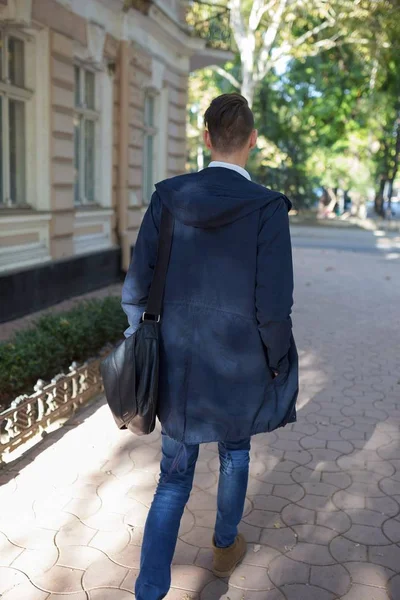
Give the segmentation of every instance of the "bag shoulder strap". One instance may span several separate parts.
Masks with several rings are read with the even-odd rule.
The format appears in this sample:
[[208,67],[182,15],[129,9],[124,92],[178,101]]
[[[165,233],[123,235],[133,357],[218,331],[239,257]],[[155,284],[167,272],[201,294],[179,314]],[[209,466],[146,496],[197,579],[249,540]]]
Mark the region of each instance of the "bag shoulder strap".
[[150,289],[144,318],[150,320],[160,320],[167,272],[169,263],[173,236],[174,224],[174,218],[168,209],[163,205],[162,207],[157,258],[152,281]]

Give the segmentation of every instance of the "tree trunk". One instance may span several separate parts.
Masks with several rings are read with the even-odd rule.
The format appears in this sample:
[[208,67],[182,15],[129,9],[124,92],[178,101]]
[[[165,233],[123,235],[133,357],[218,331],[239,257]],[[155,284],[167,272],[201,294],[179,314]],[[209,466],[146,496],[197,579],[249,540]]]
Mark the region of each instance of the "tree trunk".
[[400,111],[396,121],[396,136],[395,153],[393,159],[393,168],[389,179],[388,196],[388,206],[390,212],[391,210],[391,203],[393,192],[393,188],[395,179],[396,179],[399,166],[400,152]]
[[379,190],[378,191],[375,196],[374,203],[374,207],[375,213],[379,216],[384,217],[384,191],[387,180],[387,176],[382,175],[381,177]]
[[254,83],[253,73],[244,69],[243,70],[243,79],[241,87],[241,93],[247,100],[249,104],[250,108],[251,108],[253,104],[256,85],[255,81]]
[[335,192],[333,188],[327,188],[327,190],[326,190],[330,200],[330,202],[326,210],[327,214],[333,213],[333,212],[338,200]]

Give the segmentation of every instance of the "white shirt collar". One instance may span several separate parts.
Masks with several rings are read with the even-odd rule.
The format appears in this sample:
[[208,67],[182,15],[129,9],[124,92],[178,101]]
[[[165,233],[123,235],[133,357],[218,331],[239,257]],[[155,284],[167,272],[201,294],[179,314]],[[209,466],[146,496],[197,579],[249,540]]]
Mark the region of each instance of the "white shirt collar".
[[224,161],[213,161],[207,166],[212,167],[221,167],[233,170],[237,172],[241,175],[245,177],[246,179],[251,180],[250,174],[249,174],[247,170],[240,166],[235,164],[223,162]]

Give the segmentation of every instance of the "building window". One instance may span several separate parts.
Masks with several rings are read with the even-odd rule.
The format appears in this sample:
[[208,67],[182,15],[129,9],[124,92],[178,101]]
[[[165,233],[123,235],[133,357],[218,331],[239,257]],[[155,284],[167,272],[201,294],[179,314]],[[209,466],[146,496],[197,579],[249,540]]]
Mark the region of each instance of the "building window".
[[143,160],[143,200],[145,204],[149,204],[150,202],[154,187],[154,163],[155,141],[157,130],[155,123],[155,107],[156,99],[153,94],[147,93],[145,97],[144,110],[144,144],[143,149],[144,153]]
[[97,122],[99,118],[99,114],[96,108],[96,77],[95,73],[79,66],[75,66],[75,106],[74,129],[74,157],[75,179],[74,196],[76,205],[82,205],[96,202],[96,136]]
[[26,198],[26,105],[33,93],[25,89],[25,41],[12,34],[6,34],[0,30],[0,206],[9,207],[26,204]]

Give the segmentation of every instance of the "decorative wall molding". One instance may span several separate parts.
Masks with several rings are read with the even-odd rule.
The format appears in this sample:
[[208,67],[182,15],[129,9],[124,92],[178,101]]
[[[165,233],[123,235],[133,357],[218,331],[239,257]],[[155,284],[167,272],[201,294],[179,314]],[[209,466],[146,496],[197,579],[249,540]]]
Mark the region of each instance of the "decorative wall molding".
[[76,255],[94,252],[112,247],[112,224],[113,212],[111,208],[110,209],[88,210],[76,210],[74,222],[74,254]]
[[165,64],[153,57],[152,60],[152,66],[151,87],[159,92],[162,90],[163,86],[164,75],[165,69]]
[[24,395],[20,396],[13,401],[10,408],[0,414],[0,464],[10,462],[10,454],[28,442],[32,443],[35,438],[39,441],[50,427],[54,428],[57,423],[61,424],[75,413],[78,409],[103,391],[103,386],[100,371],[100,364],[107,352],[106,350],[101,357],[90,360],[79,366],[75,363],[70,366],[68,375],[59,374],[47,385],[40,379],[34,387],[34,392],[31,396]]
[[87,51],[87,55],[86,59],[93,64],[99,67],[103,66],[103,61],[104,51],[106,36],[106,29],[101,25],[97,23],[93,22],[87,22],[87,42],[88,46]]
[[5,21],[10,24],[14,25],[27,26],[31,26],[32,12],[32,0],[8,0],[7,6],[0,7],[0,20]]
[[22,214],[0,214],[0,237],[2,241],[0,245],[0,273],[50,261],[51,257],[49,248],[50,244],[49,237],[50,233],[49,231],[51,216],[49,213],[42,213],[29,212]]

